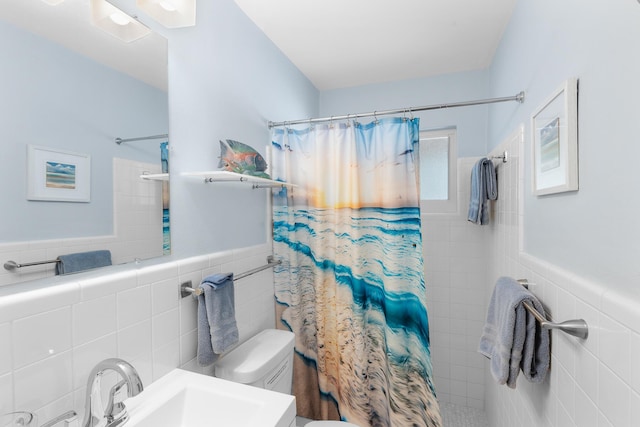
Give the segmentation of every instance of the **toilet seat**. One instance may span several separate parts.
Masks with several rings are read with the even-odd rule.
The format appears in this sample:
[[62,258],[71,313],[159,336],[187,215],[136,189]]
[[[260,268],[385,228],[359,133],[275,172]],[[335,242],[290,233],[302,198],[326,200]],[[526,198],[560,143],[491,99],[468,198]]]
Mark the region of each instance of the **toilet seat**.
[[305,427],[360,427],[354,424],[342,421],[313,421],[311,422],[306,424]]

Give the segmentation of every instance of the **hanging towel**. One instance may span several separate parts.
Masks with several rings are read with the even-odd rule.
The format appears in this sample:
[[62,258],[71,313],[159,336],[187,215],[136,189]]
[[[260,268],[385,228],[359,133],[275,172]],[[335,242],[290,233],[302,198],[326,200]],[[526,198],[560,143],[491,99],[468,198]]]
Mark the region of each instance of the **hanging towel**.
[[200,285],[204,292],[198,296],[198,336],[197,359],[200,366],[207,366],[214,362],[219,354],[223,353],[238,342],[239,336],[235,317],[233,273],[211,275],[205,278]]
[[489,221],[489,205],[488,200],[496,200],[498,196],[497,183],[495,170],[492,161],[485,157],[476,162],[472,170],[471,179],[470,204],[469,202],[468,221],[485,226]]
[[481,337],[478,351],[490,359],[490,370],[493,377],[499,384],[506,384],[511,388],[516,388],[516,381],[520,368],[528,380],[535,383],[542,382],[547,374],[550,361],[549,331],[543,328],[527,310],[522,303],[526,300],[544,316],[544,309],[542,305],[534,295],[512,278],[502,277],[496,283],[489,306],[486,323]]
[[94,251],[62,255],[57,258],[56,269],[56,275],[59,275],[78,272],[95,268],[112,265],[111,254],[109,250],[99,250]]

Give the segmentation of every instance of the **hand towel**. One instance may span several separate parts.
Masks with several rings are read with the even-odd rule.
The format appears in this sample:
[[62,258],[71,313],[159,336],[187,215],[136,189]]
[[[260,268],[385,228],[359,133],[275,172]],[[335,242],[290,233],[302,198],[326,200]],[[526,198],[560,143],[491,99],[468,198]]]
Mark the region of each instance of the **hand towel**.
[[111,254],[109,250],[99,250],[93,251],[63,255],[62,255],[57,258],[56,269],[56,275],[60,275],[77,272],[100,267],[112,265]]
[[534,295],[512,278],[506,277],[500,277],[496,284],[490,302],[486,321],[481,338],[478,351],[490,359],[490,371],[494,379],[500,384],[506,384],[511,388],[515,388],[520,368],[529,381],[537,383],[542,382],[547,374],[550,361],[549,331],[543,328],[527,310],[522,303],[526,300],[544,316],[544,309],[542,305]]
[[197,358],[199,366],[207,366],[214,362],[218,355],[226,351],[238,342],[239,336],[235,317],[233,273],[213,274],[205,278],[200,286],[204,292],[198,296],[198,335]]
[[473,166],[471,177],[471,186],[468,216],[469,221],[477,224],[484,225],[489,222],[489,205],[488,200],[496,200],[498,196],[496,174],[492,161],[486,158],[482,158]]

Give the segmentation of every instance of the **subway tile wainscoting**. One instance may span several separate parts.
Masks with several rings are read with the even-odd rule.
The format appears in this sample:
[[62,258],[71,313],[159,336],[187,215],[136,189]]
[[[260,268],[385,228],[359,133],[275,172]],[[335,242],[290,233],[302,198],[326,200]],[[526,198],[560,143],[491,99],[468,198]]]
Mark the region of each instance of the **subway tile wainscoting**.
[[557,331],[552,331],[552,357],[550,374],[543,384],[530,384],[520,375],[515,391],[496,384],[488,373],[486,381],[486,409],[491,427],[538,427],[543,426],[574,427],[621,427],[638,425],[640,418],[640,366],[637,361],[640,350],[640,305],[637,298],[626,298],[607,289],[606,284],[593,282],[580,277],[578,272],[570,272],[522,252],[522,240],[524,176],[524,145],[521,130],[517,130],[490,154],[497,155],[507,149],[512,159],[507,163],[498,165],[499,197],[493,209],[493,222],[488,226],[490,255],[488,278],[484,289],[487,302],[498,277],[503,275],[527,279],[534,284],[530,288],[542,301],[555,321],[584,317],[590,327],[588,340],[582,340]]
[[[139,179],[143,173],[161,173],[160,165],[119,158],[113,158],[114,210],[113,231],[111,235],[9,243],[0,243],[0,258],[3,263],[10,260],[20,263],[36,262],[55,259],[59,256],[71,253],[107,249],[111,251],[113,265],[131,262],[136,259],[147,259],[163,256],[163,235],[157,230],[162,230],[162,188],[157,181]],[[55,276],[55,263],[31,266],[11,271],[0,269],[0,286]]]
[[[519,129],[489,154],[495,157],[508,150],[510,159],[507,163],[494,161],[498,175],[499,197],[492,207],[492,222],[486,226],[471,225],[466,219],[470,170],[479,158],[463,158],[458,160],[458,214],[422,214],[426,281],[431,334],[434,378],[439,400],[445,408],[456,410],[461,406],[485,409],[492,427],[589,426],[612,427],[636,425],[640,415],[640,367],[636,361],[640,350],[640,305],[635,298],[626,298],[607,289],[605,284],[593,282],[522,252],[523,172],[523,130]],[[583,317],[589,325],[589,339],[581,340],[557,331],[552,331],[552,364],[549,376],[543,384],[530,384],[520,375],[516,390],[497,385],[488,371],[488,361],[476,351],[486,313],[486,309],[495,281],[502,275],[527,279],[533,284],[530,288],[543,302],[554,320],[559,321]]]
[[[423,214],[425,266],[428,291],[435,384],[443,407],[452,404],[486,410],[491,427],[588,426],[632,426],[640,416],[640,368],[634,355],[640,354],[640,308],[637,303],[607,290],[603,284],[594,283],[521,252],[522,195],[522,132],[517,132],[494,150],[494,156],[509,150],[510,162],[497,163],[499,198],[493,207],[491,224],[481,227],[466,223],[470,169],[478,158],[459,159],[459,214]],[[194,362],[196,343],[196,304],[192,298],[178,299],[178,285],[187,280],[197,283],[209,273],[225,271],[241,272],[264,264],[271,251],[267,244],[254,247],[175,261],[145,264],[137,269],[114,267],[107,276],[97,272],[57,279],[57,286],[38,288],[38,282],[23,285],[22,292],[8,296],[8,287],[0,288],[0,412],[24,409],[35,410],[43,421],[72,408],[82,413],[86,378],[96,361],[113,356],[128,358],[140,372],[146,385],[177,366],[198,370]],[[555,320],[584,317],[590,328],[589,340],[584,341],[553,331],[552,372],[543,384],[532,385],[521,377],[515,391],[496,385],[487,371],[487,361],[476,350],[490,294],[496,279],[502,275],[526,279],[535,284],[531,289],[546,305]],[[275,323],[271,269],[236,282],[237,317],[242,341]]]
[[[179,284],[189,280],[197,287],[203,277],[213,273],[231,271],[237,274],[265,264],[267,256],[271,254],[270,244],[253,247],[201,256],[176,261],[144,264],[137,268],[131,266],[113,267],[108,274],[96,272],[57,278],[57,285],[44,287],[45,281],[0,288],[0,410],[0,414],[17,410],[28,410],[36,413],[41,423],[70,409],[83,413],[86,384],[89,372],[98,361],[109,357],[120,357],[132,363],[139,372],[145,387],[178,366],[199,372],[211,372],[195,364],[197,338],[196,327],[197,300],[193,297],[179,298]],[[263,329],[275,327],[272,269],[268,269],[235,282],[236,315],[241,343]]]

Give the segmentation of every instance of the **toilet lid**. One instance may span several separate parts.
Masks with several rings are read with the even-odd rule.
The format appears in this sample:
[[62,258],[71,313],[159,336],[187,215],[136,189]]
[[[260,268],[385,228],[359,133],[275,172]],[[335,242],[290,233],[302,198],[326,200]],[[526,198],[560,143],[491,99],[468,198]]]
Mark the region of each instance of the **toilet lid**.
[[359,427],[356,425],[351,423],[340,421],[313,421],[311,422],[306,424],[305,427]]

